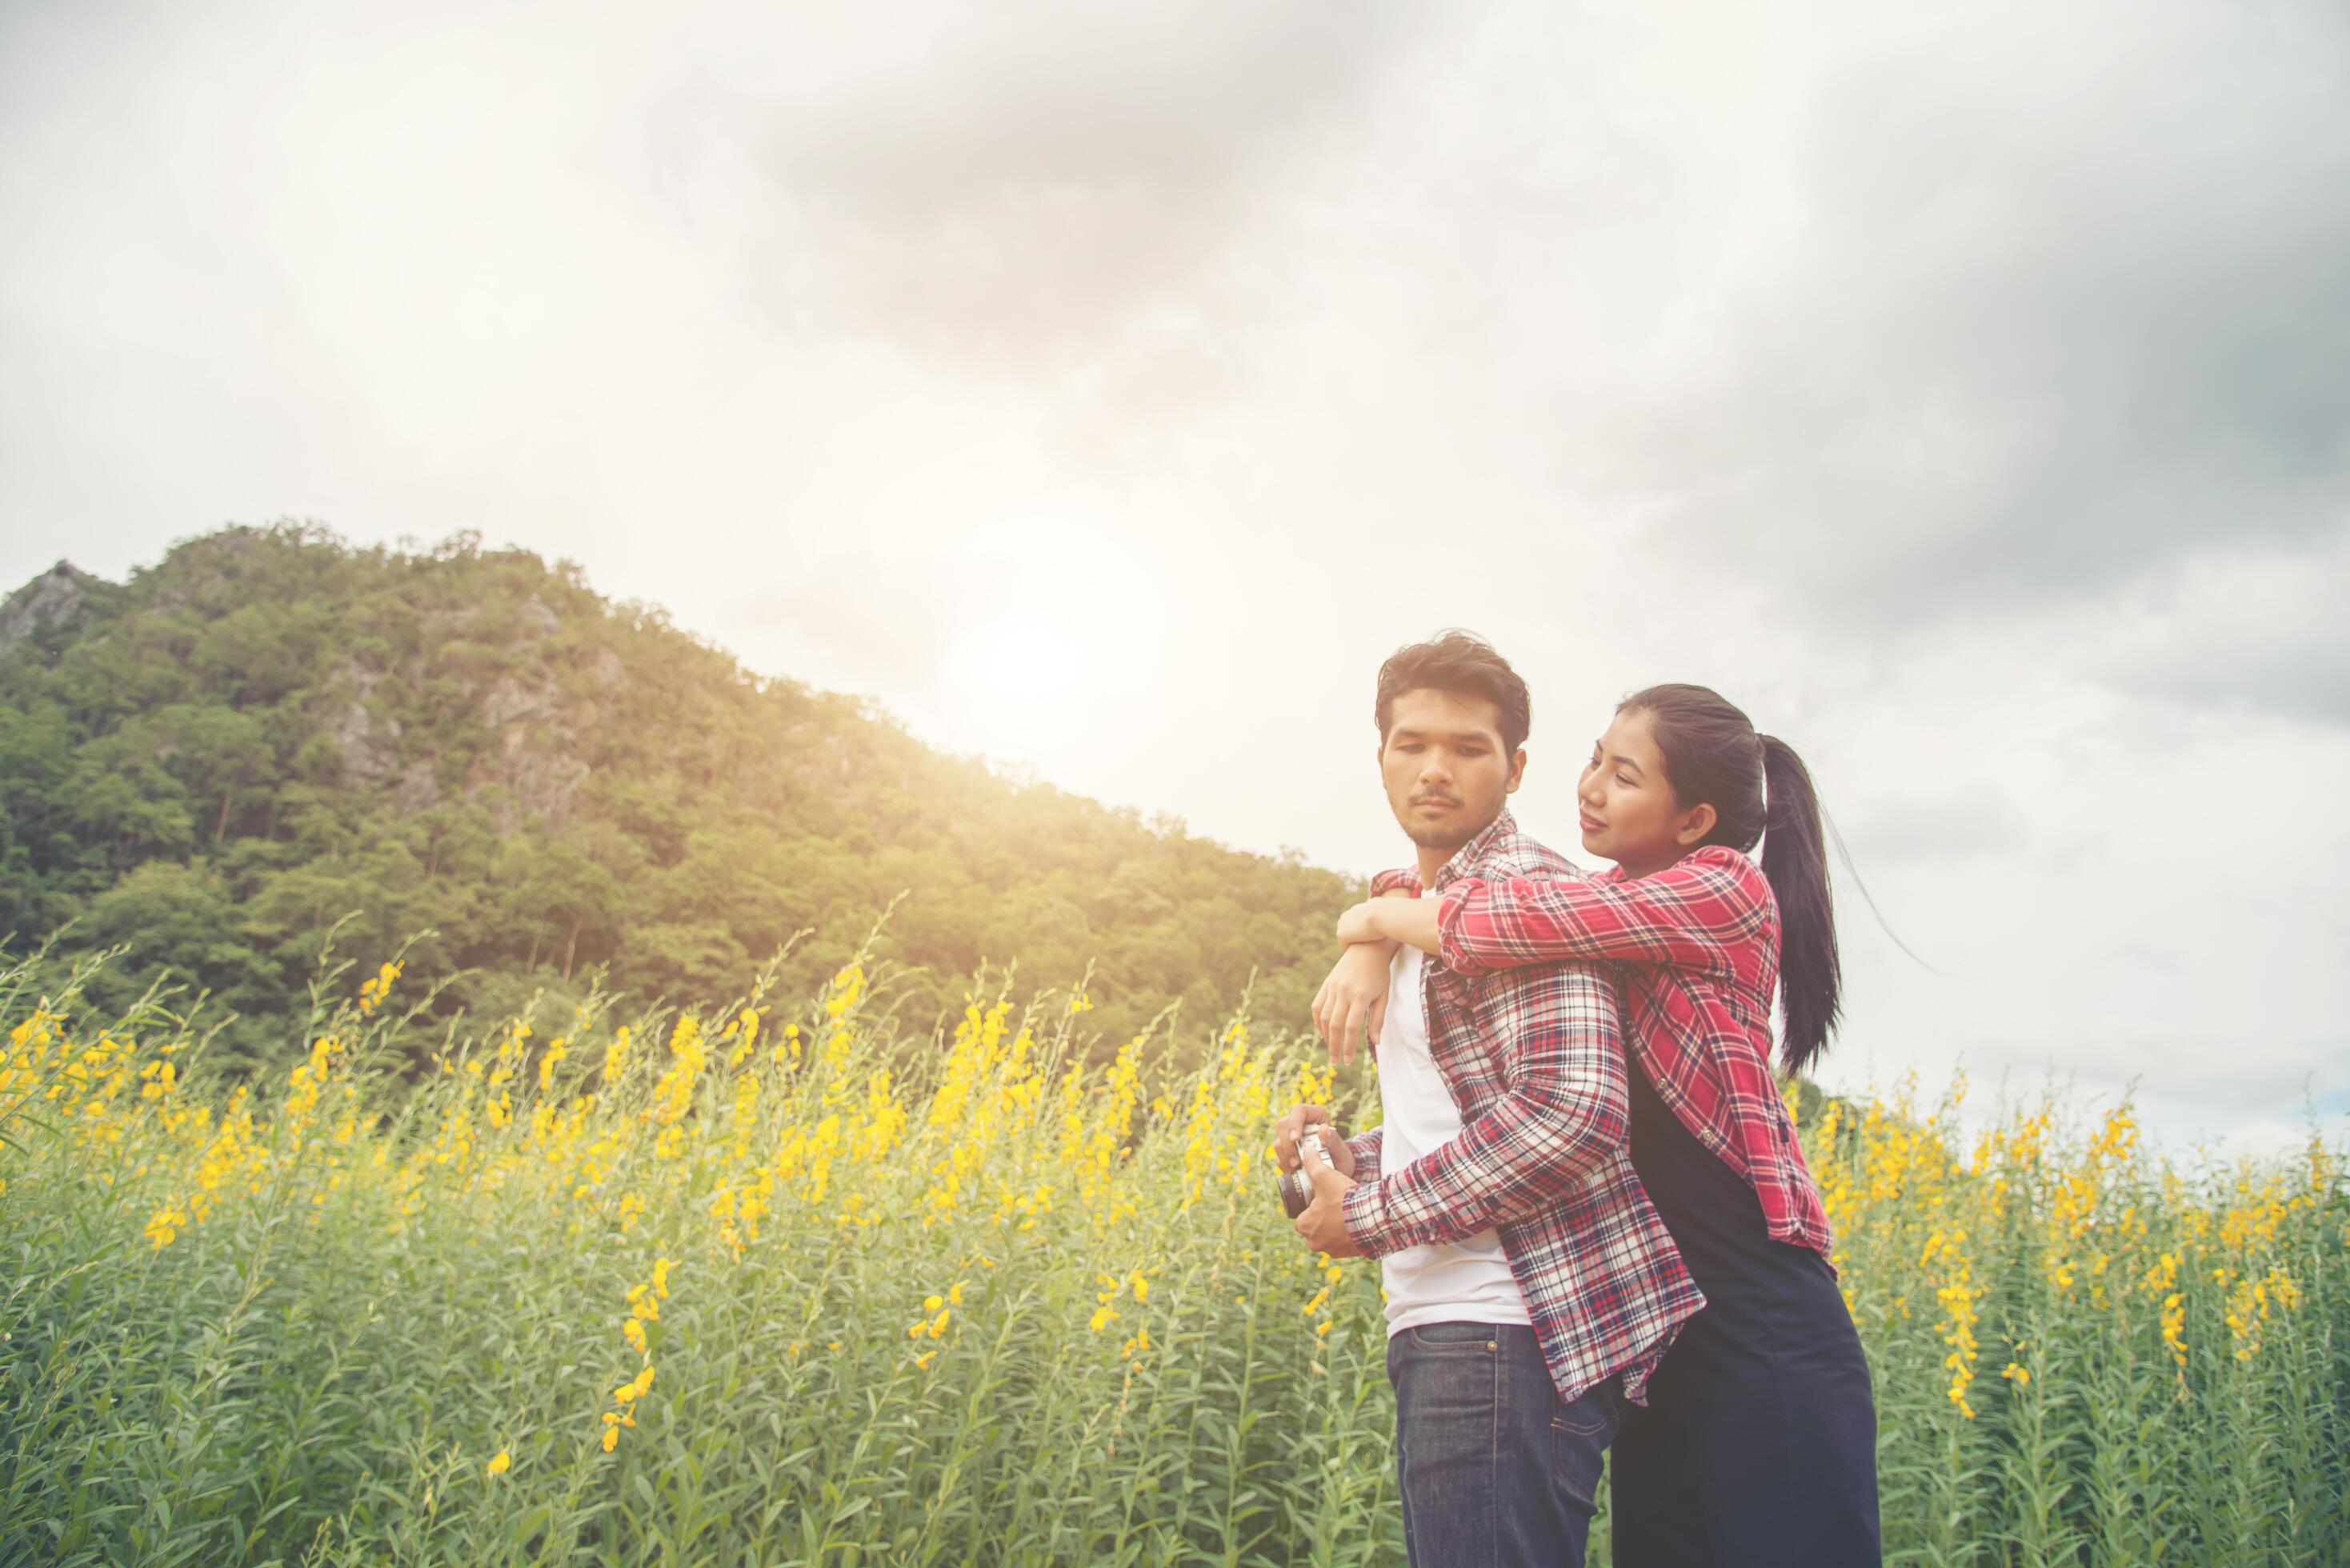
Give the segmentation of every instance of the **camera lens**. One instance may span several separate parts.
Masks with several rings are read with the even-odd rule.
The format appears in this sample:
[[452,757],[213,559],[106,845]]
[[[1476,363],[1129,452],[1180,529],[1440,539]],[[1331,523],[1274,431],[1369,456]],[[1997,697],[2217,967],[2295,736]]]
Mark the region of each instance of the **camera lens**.
[[1302,1168],[1297,1171],[1282,1171],[1277,1176],[1279,1190],[1284,1208],[1288,1217],[1294,1220],[1300,1216],[1311,1203],[1312,1190]]

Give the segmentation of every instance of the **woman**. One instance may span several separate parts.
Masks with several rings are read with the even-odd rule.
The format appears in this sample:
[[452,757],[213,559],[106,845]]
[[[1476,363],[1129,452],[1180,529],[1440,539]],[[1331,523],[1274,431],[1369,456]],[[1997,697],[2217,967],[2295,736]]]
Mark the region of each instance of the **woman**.
[[[1618,963],[1627,1047],[1640,1070],[1629,1073],[1630,1158],[1709,1304],[1685,1324],[1648,1386],[1648,1405],[1631,1408],[1614,1449],[1612,1504],[1615,1560],[1623,1564],[1783,1563],[1815,1568],[1880,1562],[1871,1384],[1857,1336],[1834,1279],[1828,1223],[1769,1064],[1772,991],[1782,991],[1785,1068],[1798,1071],[1822,1049],[1838,1017],[1840,978],[1818,808],[1807,770],[1784,742],[1756,734],[1744,713],[1706,687],[1663,684],[1627,698],[1586,766],[1578,787],[1583,847],[1617,866],[1587,880],[1451,882],[1438,898],[1378,897],[1347,912],[1338,933],[1350,945],[1315,1002],[1316,1026],[1349,1053],[1363,1021],[1381,1010],[1394,943],[1411,942],[1464,974],[1518,965],[1601,960]],[[1410,873],[1385,873],[1375,888],[1419,892]],[[1762,840],[1761,869],[1745,853]]]

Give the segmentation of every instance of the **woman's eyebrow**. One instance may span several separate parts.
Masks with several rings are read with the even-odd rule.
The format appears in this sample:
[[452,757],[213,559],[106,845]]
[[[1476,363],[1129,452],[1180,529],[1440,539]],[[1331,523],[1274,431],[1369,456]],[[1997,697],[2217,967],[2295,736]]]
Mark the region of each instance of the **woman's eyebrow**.
[[1611,754],[1608,760],[1615,765],[1627,769],[1637,774],[1644,774],[1644,771],[1637,762],[1621,753]]

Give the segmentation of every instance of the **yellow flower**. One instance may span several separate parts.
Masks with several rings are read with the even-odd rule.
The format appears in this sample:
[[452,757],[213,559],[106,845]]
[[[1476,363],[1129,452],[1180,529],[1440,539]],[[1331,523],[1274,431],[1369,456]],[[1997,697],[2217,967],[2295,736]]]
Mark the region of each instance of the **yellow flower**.
[[2187,1364],[2187,1348],[2184,1337],[2184,1293],[2174,1292],[2165,1298],[2160,1314],[2161,1336],[2164,1344],[2171,1352],[2178,1366],[2183,1369]]
[[509,1450],[503,1449],[487,1462],[487,1471],[493,1475],[503,1475],[510,1469],[512,1460]]

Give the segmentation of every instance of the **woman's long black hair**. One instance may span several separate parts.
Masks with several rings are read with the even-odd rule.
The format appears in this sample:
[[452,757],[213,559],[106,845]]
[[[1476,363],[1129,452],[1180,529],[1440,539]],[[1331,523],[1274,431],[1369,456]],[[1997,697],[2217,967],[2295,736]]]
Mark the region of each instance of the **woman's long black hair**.
[[1783,1064],[1790,1072],[1801,1071],[1823,1048],[1840,1017],[1841,978],[1820,808],[1810,774],[1795,752],[1777,737],[1757,734],[1745,713],[1708,687],[1666,683],[1638,691],[1619,704],[1619,711],[1638,711],[1648,718],[1669,783],[1681,806],[1711,804],[1718,818],[1704,844],[1722,844],[1745,853],[1762,842],[1762,867],[1779,907],[1783,945],[1780,972]]

